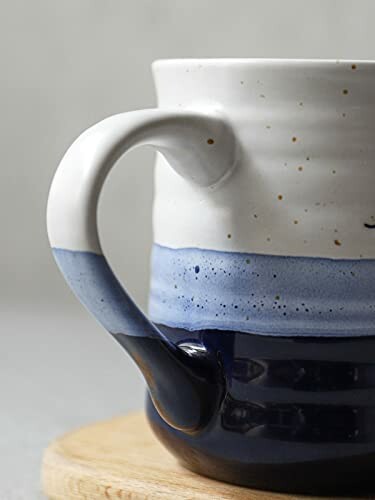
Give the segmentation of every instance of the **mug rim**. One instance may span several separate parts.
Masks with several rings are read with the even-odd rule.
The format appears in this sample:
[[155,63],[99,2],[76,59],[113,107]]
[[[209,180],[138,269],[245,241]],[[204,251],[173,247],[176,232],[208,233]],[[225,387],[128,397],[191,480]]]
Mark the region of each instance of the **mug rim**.
[[322,66],[329,66],[333,67],[348,64],[359,64],[369,66],[375,65],[375,60],[367,59],[344,59],[322,58],[234,58],[230,57],[216,58],[190,58],[162,58],[154,60],[151,65],[153,69],[156,69],[171,66],[175,67],[182,66],[193,66],[197,65],[214,66],[254,66],[252,65],[267,66],[313,66],[317,67]]

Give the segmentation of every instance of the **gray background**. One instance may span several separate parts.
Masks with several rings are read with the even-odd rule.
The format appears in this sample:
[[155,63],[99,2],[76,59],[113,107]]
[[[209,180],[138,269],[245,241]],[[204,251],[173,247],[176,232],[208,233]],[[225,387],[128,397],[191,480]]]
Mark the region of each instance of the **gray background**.
[[[1,348],[0,353],[0,500],[42,498],[39,488],[39,471],[42,448],[55,436],[79,425],[141,407],[143,400],[143,382],[131,362],[75,300],[60,276],[50,255],[45,231],[45,210],[48,188],[56,166],[67,147],[80,132],[102,118],[121,111],[153,106],[155,102],[149,63],[158,58],[179,57],[280,57],[375,58],[375,1],[279,0],[184,0],[14,0],[2,3],[0,18],[0,131],[1,142],[0,222],[1,226],[0,293]],[[106,185],[101,203],[100,229],[112,265],[140,305],[145,308],[149,267],[148,261],[151,242],[152,153],[139,149],[121,160]]]

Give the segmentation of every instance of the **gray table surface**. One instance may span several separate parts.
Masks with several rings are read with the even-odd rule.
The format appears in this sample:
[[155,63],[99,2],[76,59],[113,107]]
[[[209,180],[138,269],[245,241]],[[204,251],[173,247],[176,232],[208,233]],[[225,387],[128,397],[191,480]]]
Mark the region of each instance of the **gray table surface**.
[[143,381],[133,363],[108,334],[79,306],[70,313],[41,305],[37,306],[11,305],[0,309],[1,335],[0,364],[1,368],[0,387],[1,401],[0,424],[0,500],[23,500],[44,499],[40,486],[40,468],[42,453],[49,441],[67,431],[85,424],[142,408],[145,392]]

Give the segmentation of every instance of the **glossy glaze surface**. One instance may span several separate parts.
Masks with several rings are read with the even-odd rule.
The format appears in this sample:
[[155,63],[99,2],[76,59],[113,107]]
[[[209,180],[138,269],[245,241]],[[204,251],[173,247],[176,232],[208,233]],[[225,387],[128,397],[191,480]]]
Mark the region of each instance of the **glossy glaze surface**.
[[149,403],[147,409],[151,424],[158,437],[178,458],[184,465],[198,472],[224,480],[258,488],[318,494],[348,494],[352,491],[374,491],[373,471],[375,456],[375,337],[351,339],[275,338],[231,332],[210,331],[192,332],[167,328],[160,325],[165,335],[175,343],[198,340],[217,353],[225,370],[226,392],[219,411],[206,429],[192,438],[172,429],[163,422]]

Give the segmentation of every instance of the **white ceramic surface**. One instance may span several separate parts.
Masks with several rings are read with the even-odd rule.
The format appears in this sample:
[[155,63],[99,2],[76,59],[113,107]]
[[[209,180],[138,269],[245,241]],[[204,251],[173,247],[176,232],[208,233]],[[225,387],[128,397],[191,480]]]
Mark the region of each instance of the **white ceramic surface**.
[[225,60],[188,60],[156,61],[153,67],[160,107],[175,109],[221,109],[232,125],[241,150],[239,163],[232,176],[216,190],[193,186],[165,165],[165,159],[159,158],[157,163],[154,214],[154,233],[156,243],[175,248],[193,247],[267,254],[361,259],[375,257],[375,231],[364,226],[375,224],[375,198],[373,189],[375,180],[375,63],[362,61],[229,59]]
[[100,254],[101,252],[96,220],[98,198],[107,174],[122,154],[136,146],[147,145],[154,147],[162,152],[175,169],[192,186],[209,186],[210,191],[235,167],[237,151],[236,142],[231,129],[221,114],[211,108],[210,113],[178,110],[163,110],[151,109],[120,114],[107,118],[84,132],[71,146],[62,160],[54,178],[49,195],[47,214],[48,233],[51,244],[54,248],[63,248],[72,250],[89,251]]
[[[164,153],[170,160],[158,156],[154,213],[155,242],[174,248],[189,247],[268,254],[341,258],[371,258],[375,256],[375,232],[367,227],[375,223],[374,178],[375,86],[375,63],[364,61],[205,59],[156,61],[153,67],[160,109],[118,115],[107,119],[85,132],[67,153],[57,174],[51,191],[48,228],[52,246],[101,252],[92,218],[96,201],[108,159],[112,165],[124,151],[136,145],[151,144]],[[209,125],[199,118],[205,114],[224,117],[233,130],[240,149],[236,169],[217,187],[210,187],[233,165],[235,141],[222,132],[227,126],[214,119]],[[84,188],[78,179],[85,179]]]

